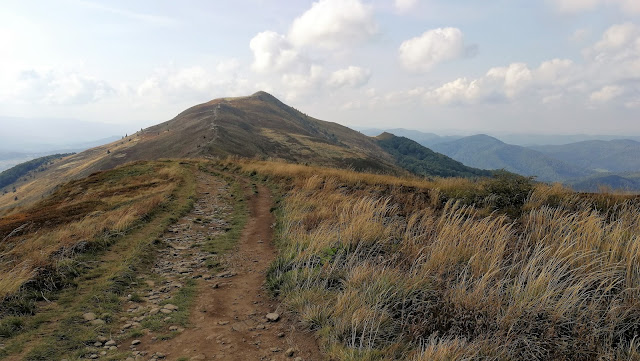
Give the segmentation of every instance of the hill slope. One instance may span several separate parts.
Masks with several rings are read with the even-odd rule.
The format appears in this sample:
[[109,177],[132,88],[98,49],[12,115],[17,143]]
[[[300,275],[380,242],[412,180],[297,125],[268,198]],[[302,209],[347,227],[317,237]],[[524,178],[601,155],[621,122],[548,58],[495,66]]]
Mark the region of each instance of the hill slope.
[[599,140],[585,141],[562,145],[533,146],[529,148],[543,153],[547,155],[578,167],[595,170],[613,172],[631,172],[640,171],[640,142],[626,139],[618,140],[605,141]]
[[588,176],[590,172],[579,167],[571,165],[553,158],[534,150],[514,145],[507,144],[495,138],[485,135],[475,135],[450,142],[434,145],[433,149],[463,163],[468,166],[486,169],[503,169],[526,176],[537,176],[537,180],[553,182]]
[[459,177],[490,176],[492,175],[491,171],[468,167],[461,163],[442,154],[434,152],[412,140],[405,137],[399,137],[386,132],[376,137],[377,143],[394,157],[399,165],[408,170],[416,174],[423,175],[432,175],[446,177],[451,177],[455,176]]
[[[18,193],[11,197],[0,195],[0,209],[39,199],[57,184],[88,175],[99,170],[106,170],[132,161],[168,158],[194,158],[236,156],[267,159],[278,159],[299,163],[395,174],[408,174],[396,157],[381,147],[375,139],[338,124],[313,118],[283,103],[268,93],[258,92],[250,96],[217,99],[187,109],[171,120],[146,129],[112,143],[94,148],[66,158],[43,172],[15,183]],[[419,165],[423,174],[458,174],[460,165],[448,162],[455,168],[448,173],[445,164],[436,172],[427,171],[430,165],[423,162]]]

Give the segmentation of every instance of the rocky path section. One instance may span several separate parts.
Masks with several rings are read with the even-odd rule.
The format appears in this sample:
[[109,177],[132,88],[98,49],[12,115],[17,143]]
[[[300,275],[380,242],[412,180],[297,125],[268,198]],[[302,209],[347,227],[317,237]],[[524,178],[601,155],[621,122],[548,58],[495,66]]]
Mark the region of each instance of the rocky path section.
[[[134,356],[129,360],[321,360],[318,347],[313,336],[300,330],[297,324],[278,309],[278,304],[267,295],[263,288],[266,270],[275,257],[272,236],[274,220],[270,210],[273,203],[269,189],[261,185],[253,186],[246,180],[238,178],[246,192],[250,216],[235,249],[223,256],[211,255],[202,248],[204,244],[227,230],[229,226],[225,220],[233,210],[229,184],[219,178],[203,173],[198,176],[198,199],[193,210],[170,228],[163,238],[168,247],[159,254],[155,265],[145,281],[149,290],[146,295],[129,303],[126,310],[129,316],[122,319],[122,334],[151,325],[163,328],[155,331],[146,328],[142,334],[126,341],[121,347],[129,347]],[[181,308],[170,302],[181,297],[187,288],[193,289],[195,293],[187,322],[180,322]],[[224,269],[213,273],[206,265],[219,264]]]

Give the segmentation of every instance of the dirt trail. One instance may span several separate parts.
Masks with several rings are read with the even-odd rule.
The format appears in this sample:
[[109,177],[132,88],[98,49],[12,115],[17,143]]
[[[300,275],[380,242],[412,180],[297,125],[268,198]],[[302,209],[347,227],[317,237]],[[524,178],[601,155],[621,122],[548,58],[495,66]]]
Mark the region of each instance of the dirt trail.
[[[198,201],[192,212],[181,219],[165,236],[172,246],[166,253],[160,255],[155,272],[160,272],[165,281],[164,292],[150,292],[150,299],[157,304],[182,286],[182,282],[188,278],[197,278],[197,295],[191,311],[188,329],[177,329],[178,335],[164,342],[150,335],[140,338],[141,343],[132,348],[136,351],[138,360],[303,360],[308,361],[321,359],[316,341],[310,333],[301,331],[296,323],[282,310],[278,310],[278,304],[268,296],[263,288],[266,270],[276,255],[272,240],[274,219],[270,211],[273,203],[269,189],[259,184],[255,193],[246,179],[239,179],[247,193],[250,216],[235,250],[230,251],[221,262],[226,267],[224,272],[214,275],[208,274],[203,262],[203,253],[193,246],[207,236],[216,236],[225,225],[213,216],[203,225],[196,221],[222,210],[228,212],[231,206],[224,202],[223,192],[229,192],[228,184],[210,175],[202,174],[198,176]],[[276,312],[281,318],[275,322],[267,321],[266,314]]]

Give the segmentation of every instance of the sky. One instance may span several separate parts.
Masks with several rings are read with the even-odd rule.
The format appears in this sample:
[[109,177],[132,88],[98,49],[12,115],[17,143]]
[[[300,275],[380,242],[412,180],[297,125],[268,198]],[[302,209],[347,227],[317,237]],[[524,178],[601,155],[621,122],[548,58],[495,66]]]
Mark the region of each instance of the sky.
[[134,130],[168,120],[186,108],[218,97],[241,96],[264,90],[311,116],[359,128],[406,128],[447,134],[458,133],[621,134],[640,135],[640,0],[328,0],[306,1],[299,0],[171,1],[167,0],[111,1],[85,0],[3,0],[0,16],[0,123],[6,133],[22,118],[45,129],[52,119],[74,119],[97,124],[103,123]]

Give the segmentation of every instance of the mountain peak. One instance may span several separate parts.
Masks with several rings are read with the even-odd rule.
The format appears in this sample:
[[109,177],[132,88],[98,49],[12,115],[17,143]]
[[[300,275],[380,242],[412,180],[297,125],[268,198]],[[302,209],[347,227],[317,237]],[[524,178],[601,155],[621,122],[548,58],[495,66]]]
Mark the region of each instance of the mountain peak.
[[397,137],[393,134],[386,131],[382,133],[375,137],[376,139],[381,140],[391,139],[395,137]]
[[273,102],[282,103],[281,101],[274,96],[267,92],[263,91],[258,91],[256,92],[249,97],[254,98],[255,98],[268,102]]
[[490,136],[486,134],[478,134],[467,137],[466,139],[471,140],[489,142],[500,144],[504,144],[504,142],[494,137]]

